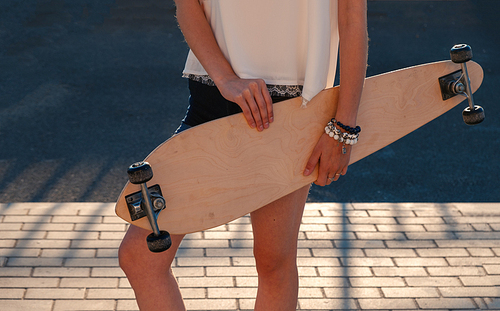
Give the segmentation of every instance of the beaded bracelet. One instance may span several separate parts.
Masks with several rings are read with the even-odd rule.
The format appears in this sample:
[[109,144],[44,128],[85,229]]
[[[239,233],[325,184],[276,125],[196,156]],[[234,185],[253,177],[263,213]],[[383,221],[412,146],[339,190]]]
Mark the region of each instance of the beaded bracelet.
[[362,129],[358,126],[357,126],[354,128],[344,125],[340,122],[338,121],[334,118],[332,118],[330,122],[334,123],[332,124],[337,124],[338,126],[351,134],[358,134],[361,130]]
[[[343,144],[342,152],[344,155],[347,151],[345,145],[355,145],[358,141],[359,133],[361,129],[358,125],[354,128],[344,125],[333,118],[327,125],[325,128],[325,133],[339,142]],[[335,126],[337,124],[341,128],[347,132],[343,132]]]

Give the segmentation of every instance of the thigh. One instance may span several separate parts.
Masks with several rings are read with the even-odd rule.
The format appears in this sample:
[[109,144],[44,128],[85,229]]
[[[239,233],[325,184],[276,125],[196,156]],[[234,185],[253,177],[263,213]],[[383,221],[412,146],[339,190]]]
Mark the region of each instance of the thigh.
[[251,213],[252,226],[254,235],[254,251],[256,258],[261,255],[265,257],[272,258],[283,256],[292,256],[295,261],[297,245],[298,234],[305,204],[310,186],[308,185]]

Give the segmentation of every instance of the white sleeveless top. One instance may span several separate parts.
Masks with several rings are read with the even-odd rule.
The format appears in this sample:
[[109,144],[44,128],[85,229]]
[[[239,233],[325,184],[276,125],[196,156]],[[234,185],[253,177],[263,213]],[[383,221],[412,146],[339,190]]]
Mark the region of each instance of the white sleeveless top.
[[[337,0],[200,0],[221,50],[237,75],[241,78],[261,78],[269,85],[303,85],[302,95],[306,103],[322,90],[333,85],[337,61],[339,40],[337,14]],[[195,55],[190,50],[186,63],[183,76],[191,75],[202,76],[207,74]]]

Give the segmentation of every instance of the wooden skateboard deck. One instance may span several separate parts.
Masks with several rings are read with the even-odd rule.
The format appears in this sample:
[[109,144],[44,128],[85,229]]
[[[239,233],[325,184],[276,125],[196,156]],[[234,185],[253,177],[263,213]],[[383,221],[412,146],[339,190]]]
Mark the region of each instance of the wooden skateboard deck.
[[[321,91],[305,108],[301,108],[302,98],[296,98],[274,104],[275,119],[270,128],[260,132],[249,127],[241,114],[225,117],[187,130],[169,139],[155,149],[145,160],[151,164],[154,176],[147,186],[159,185],[167,205],[157,218],[159,228],[174,234],[182,234],[200,231],[227,223],[257,209],[315,181],[318,171],[307,177],[303,176],[303,170],[314,147],[328,122],[335,113],[338,95],[338,87]],[[379,150],[441,115],[464,100],[464,96],[456,96],[446,100],[442,99],[438,78],[459,70],[461,66],[448,60],[399,70],[371,77],[366,79],[358,114],[358,124],[362,129],[359,141],[352,149],[351,164]],[[146,217],[132,221],[125,197],[141,190],[139,185],[127,183],[116,204],[116,215],[133,224],[151,231],[151,227]],[[473,93],[482,84],[483,72],[479,65],[471,61],[467,64]]]

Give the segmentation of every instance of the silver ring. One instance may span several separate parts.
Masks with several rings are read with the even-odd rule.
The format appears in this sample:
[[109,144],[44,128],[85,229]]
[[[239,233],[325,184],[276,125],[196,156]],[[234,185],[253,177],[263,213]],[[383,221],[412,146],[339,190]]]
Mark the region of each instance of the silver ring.
[[334,181],[334,177],[329,177],[327,178],[331,181]]

